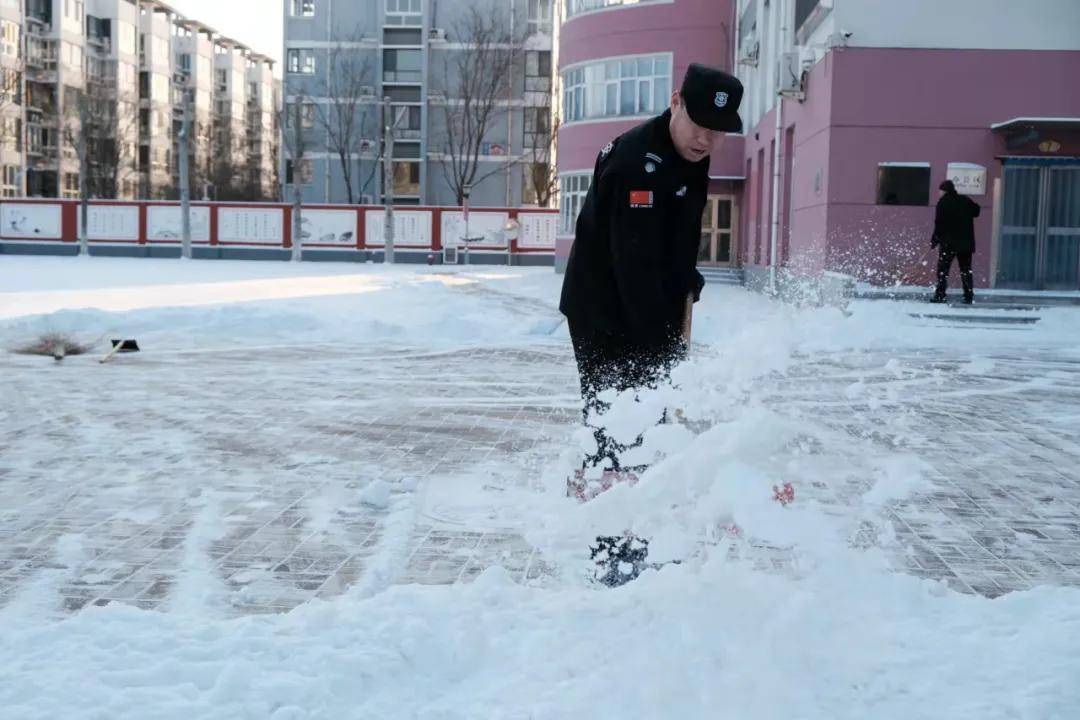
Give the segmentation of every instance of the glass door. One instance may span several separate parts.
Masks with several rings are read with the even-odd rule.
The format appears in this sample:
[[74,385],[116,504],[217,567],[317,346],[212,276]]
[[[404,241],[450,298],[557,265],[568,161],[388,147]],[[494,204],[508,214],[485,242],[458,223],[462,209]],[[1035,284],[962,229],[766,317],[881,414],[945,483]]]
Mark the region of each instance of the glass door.
[[734,197],[727,195],[709,195],[702,216],[701,242],[699,246],[698,263],[702,265],[708,265],[734,267],[736,263],[737,253],[735,234],[736,221]]
[[1080,290],[1080,166],[1040,166],[1007,164],[1004,173],[1003,203],[1000,236],[1000,258],[996,281],[996,287],[1020,289]]

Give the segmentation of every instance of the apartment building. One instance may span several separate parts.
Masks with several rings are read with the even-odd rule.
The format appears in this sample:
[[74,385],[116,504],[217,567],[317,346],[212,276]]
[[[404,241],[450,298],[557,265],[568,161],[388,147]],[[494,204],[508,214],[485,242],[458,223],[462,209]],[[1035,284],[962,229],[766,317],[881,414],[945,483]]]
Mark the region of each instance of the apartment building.
[[278,87],[272,72],[272,60],[263,55],[253,53],[247,58],[246,75],[247,88],[245,113],[246,127],[246,148],[248,184],[259,189],[259,194],[264,197],[274,197],[278,191],[277,161],[276,146],[278,129],[275,110],[278,102]]
[[[179,153],[179,140],[186,112],[189,125],[189,177],[192,198],[209,197],[211,172],[213,167],[214,99],[214,40],[216,33],[213,29],[197,21],[181,18],[173,24],[174,76],[173,135],[174,153]],[[176,163],[173,185],[179,186],[179,163]]]
[[[469,185],[471,204],[493,206],[546,203],[550,192],[536,193],[537,178],[544,178],[551,163],[552,17],[553,0],[480,0],[464,3],[417,0],[284,0],[286,137],[296,137],[291,109],[298,103],[304,154],[295,163],[286,139],[282,167],[283,190],[289,194],[299,184],[306,202],[383,202],[385,174],[382,161],[384,119],[381,98],[389,98],[393,138],[391,185],[395,204],[456,205],[465,183]],[[462,88],[476,84],[486,72],[505,72],[508,81],[488,105],[492,110],[482,122],[483,130],[464,143],[460,129],[466,107],[476,108],[475,95]],[[489,52],[490,63],[477,62],[475,23],[479,16],[490,35],[507,39],[512,52]],[[464,95],[473,97],[474,102],[466,105]]]
[[[177,197],[179,182],[178,138],[185,111],[192,119],[191,161],[194,197],[226,194],[235,199],[247,192],[251,199],[268,199],[276,194],[273,169],[277,166],[278,141],[274,132],[275,86],[272,60],[182,14],[161,0],[0,0],[0,196],[79,197],[84,167],[87,190],[93,197],[162,199]],[[228,73],[224,83],[218,82],[221,69]],[[215,177],[214,159],[223,159]],[[247,153],[254,139],[256,154]]]

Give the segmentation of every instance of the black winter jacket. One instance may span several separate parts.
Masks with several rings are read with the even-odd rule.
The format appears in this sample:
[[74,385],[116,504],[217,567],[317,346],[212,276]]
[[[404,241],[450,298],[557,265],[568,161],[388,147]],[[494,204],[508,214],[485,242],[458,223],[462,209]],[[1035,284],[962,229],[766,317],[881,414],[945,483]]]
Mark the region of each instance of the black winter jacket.
[[670,338],[681,326],[689,294],[697,301],[705,281],[696,269],[703,209],[706,203],[709,159],[690,164],[677,154],[669,134],[670,110],[620,136],[602,149],[596,161],[591,184],[577,220],[575,237],[562,288],[560,310],[577,327],[604,333],[635,343],[656,344]]
[[954,192],[946,192],[939,200],[936,208],[934,233],[931,245],[940,245],[944,249],[959,253],[975,253],[974,220],[981,212],[981,207],[967,196]]

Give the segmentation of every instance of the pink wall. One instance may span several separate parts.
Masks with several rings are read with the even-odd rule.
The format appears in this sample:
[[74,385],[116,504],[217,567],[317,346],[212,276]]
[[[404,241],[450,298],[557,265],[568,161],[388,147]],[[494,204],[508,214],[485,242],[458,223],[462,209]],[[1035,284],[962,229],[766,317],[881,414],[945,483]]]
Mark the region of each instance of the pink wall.
[[[677,89],[690,62],[698,62],[730,68],[734,27],[734,2],[730,0],[677,0],[673,3],[642,4],[589,13],[574,17],[563,24],[560,33],[560,65],[564,67],[586,61],[616,56],[668,52],[673,53],[672,88]],[[608,141],[642,122],[644,118],[629,120],[595,121],[566,124],[559,130],[558,172],[591,171],[599,151]],[[741,176],[743,151],[741,139],[729,138],[721,152],[714,156],[709,173],[716,176]],[[556,250],[557,259],[568,257],[571,238],[560,237]]]
[[[879,162],[925,162],[931,165],[932,189],[944,178],[948,162],[973,162],[988,167],[987,194],[973,197],[984,209],[976,224],[977,250],[975,261],[976,282],[983,287],[990,283],[993,182],[1002,175],[999,155],[1006,154],[1003,137],[989,129],[991,124],[1022,116],[1047,117],[1080,117],[1080,93],[1075,82],[1080,75],[1080,53],[1068,52],[851,48],[830,53],[810,71],[805,102],[784,101],[784,127],[795,126],[795,152],[791,191],[791,258],[787,266],[798,273],[833,269],[851,273],[862,279],[886,285],[927,251],[932,230],[936,188],[932,193],[929,207],[876,206],[876,176]],[[774,133],[775,116],[770,113],[746,134],[746,157],[753,159],[754,177],[747,182],[748,244],[752,246],[756,209],[757,153],[763,148],[767,156]],[[770,162],[766,157],[761,222],[764,227],[769,214]],[[1061,155],[1071,151],[1066,133],[1057,133],[1064,138]],[[767,229],[762,232],[763,262],[768,238]],[[1030,147],[1012,154],[1033,154]],[[752,248],[745,258],[753,264]]]
[[[988,167],[987,194],[973,197],[984,209],[976,225],[977,250],[974,264],[977,285],[988,286],[991,254],[993,180],[1002,176],[999,156],[1005,152],[1003,138],[989,130],[991,124],[1017,117],[1080,117],[1080,96],[1076,83],[1080,73],[1080,52],[1038,51],[870,49],[855,48],[829,54],[835,58],[830,146],[828,209],[829,266],[884,284],[925,252],[931,235],[937,183],[944,179],[948,162],[972,162]],[[931,207],[885,207],[875,205],[877,163],[888,161],[923,162],[931,163]]]
[[732,55],[734,4],[731,0],[675,0],[675,3],[641,4],[575,16],[563,24],[560,31],[560,65],[567,66],[596,58],[654,52],[675,52],[673,78],[680,81],[690,62],[699,62],[729,68]]
[[[781,177],[781,190],[789,194],[790,217],[789,238],[790,256],[788,266],[797,272],[812,273],[825,269],[829,188],[830,135],[828,131],[831,117],[833,61],[831,53],[813,69],[808,79],[808,94],[803,103],[785,99],[782,138],[789,128],[794,127],[794,158],[791,178]],[[746,207],[749,217],[748,232],[744,262],[750,265],[756,264],[753,246],[760,212],[761,265],[767,263],[771,229],[768,223],[771,207],[771,144],[775,134],[775,110],[766,114],[755,127],[747,130],[745,156],[751,159],[754,177],[748,181],[750,204]],[[754,200],[758,181],[762,183],[762,206],[759,210]],[[763,167],[757,168],[758,150],[763,150],[765,155]],[[786,226],[789,218],[783,216],[780,221]]]

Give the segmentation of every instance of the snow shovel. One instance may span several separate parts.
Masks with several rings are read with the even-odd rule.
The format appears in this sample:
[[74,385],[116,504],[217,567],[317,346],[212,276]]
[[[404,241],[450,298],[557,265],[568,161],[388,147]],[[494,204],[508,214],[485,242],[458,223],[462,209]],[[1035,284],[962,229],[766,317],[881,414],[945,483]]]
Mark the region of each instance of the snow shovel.
[[132,353],[141,351],[135,339],[126,339],[122,340],[116,339],[111,340],[112,347],[107,354],[100,359],[99,363],[105,363],[110,360],[113,356],[119,353]]

